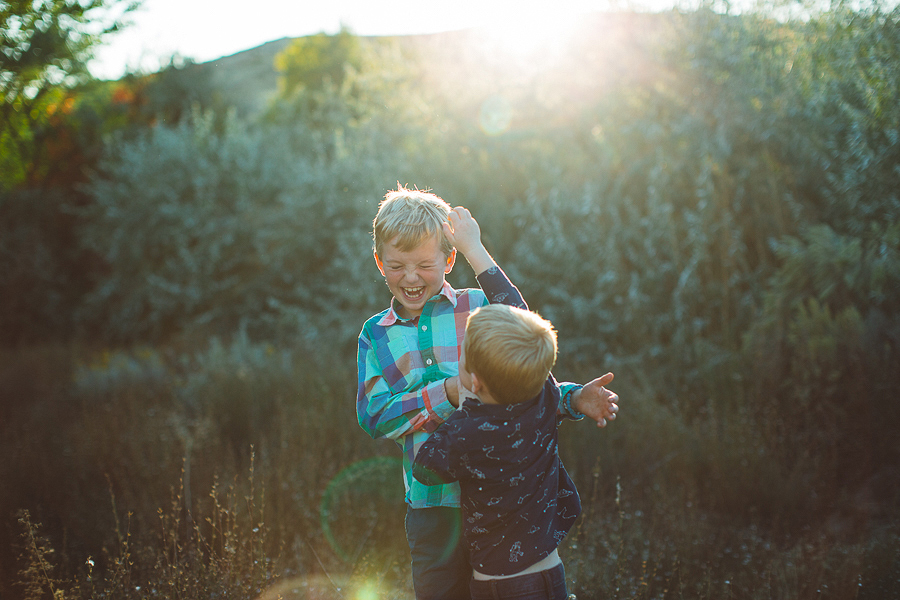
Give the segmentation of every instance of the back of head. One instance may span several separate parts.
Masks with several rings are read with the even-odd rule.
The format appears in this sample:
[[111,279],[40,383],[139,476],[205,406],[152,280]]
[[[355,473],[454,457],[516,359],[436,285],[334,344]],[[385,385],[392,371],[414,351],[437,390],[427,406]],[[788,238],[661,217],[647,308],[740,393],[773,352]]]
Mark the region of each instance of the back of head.
[[488,389],[495,400],[503,404],[513,404],[526,401],[539,393],[555,363],[557,350],[557,337],[551,323],[533,312],[509,306],[496,304],[480,308],[469,317],[464,341],[465,365],[468,371],[476,374]]
[[442,223],[446,221],[451,207],[439,196],[426,191],[410,190],[399,185],[397,190],[388,192],[381,203],[373,224],[373,238],[375,251],[379,256],[383,254],[384,245],[393,242],[399,250],[406,252],[411,251],[435,236],[439,237],[443,253],[448,257],[452,251],[452,246],[442,233]]

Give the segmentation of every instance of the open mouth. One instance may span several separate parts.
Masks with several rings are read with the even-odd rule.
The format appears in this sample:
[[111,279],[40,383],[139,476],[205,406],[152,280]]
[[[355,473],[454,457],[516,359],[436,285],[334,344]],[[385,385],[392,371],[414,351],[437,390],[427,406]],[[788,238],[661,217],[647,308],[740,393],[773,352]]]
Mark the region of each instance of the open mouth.
[[420,287],[408,288],[401,288],[406,298],[411,301],[416,301],[421,300],[425,293],[426,287],[424,286],[418,286]]

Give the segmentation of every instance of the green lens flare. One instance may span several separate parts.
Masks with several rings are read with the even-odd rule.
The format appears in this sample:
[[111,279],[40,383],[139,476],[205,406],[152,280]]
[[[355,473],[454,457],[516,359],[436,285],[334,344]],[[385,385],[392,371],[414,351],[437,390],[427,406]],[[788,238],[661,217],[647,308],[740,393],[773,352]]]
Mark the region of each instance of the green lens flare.
[[345,561],[351,562],[367,539],[366,532],[373,528],[378,519],[378,508],[391,506],[395,511],[397,505],[403,505],[402,460],[395,457],[379,456],[351,464],[339,472],[327,485],[320,506],[320,524],[327,541],[336,554]]
[[480,110],[479,115],[480,126],[485,133],[490,136],[499,135],[504,132],[509,128],[513,114],[511,103],[504,97],[497,94],[486,99],[483,103]]

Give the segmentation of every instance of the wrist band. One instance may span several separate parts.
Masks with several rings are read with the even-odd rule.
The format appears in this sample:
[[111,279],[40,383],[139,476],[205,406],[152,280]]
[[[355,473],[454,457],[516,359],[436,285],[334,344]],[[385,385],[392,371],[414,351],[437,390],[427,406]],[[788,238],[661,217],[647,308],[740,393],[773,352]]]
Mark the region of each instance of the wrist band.
[[577,419],[584,417],[584,414],[574,409],[571,403],[571,397],[576,388],[573,388],[566,392],[563,398],[563,407],[566,412],[571,416]]

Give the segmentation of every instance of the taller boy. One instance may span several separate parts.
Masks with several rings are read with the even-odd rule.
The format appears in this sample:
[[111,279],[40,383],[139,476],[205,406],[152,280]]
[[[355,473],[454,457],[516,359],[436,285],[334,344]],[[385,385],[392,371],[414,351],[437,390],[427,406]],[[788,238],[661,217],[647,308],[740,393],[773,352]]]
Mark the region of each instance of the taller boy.
[[[412,558],[413,581],[417,599],[468,599],[471,572],[466,545],[461,538],[459,484],[426,486],[413,479],[412,468],[416,448],[459,406],[459,356],[468,315],[491,301],[523,306],[521,296],[483,246],[478,225],[465,208],[452,209],[435,194],[400,187],[384,196],[373,225],[375,261],[393,296],[390,307],[366,321],[359,336],[357,414],[360,425],[371,437],[393,439],[403,448],[403,465],[407,504],[406,531]],[[618,397],[596,381],[582,386],[561,383],[562,412],[576,420],[587,414],[602,427],[616,416]],[[454,290],[444,279],[454,265],[457,248],[469,262],[482,289]]]

